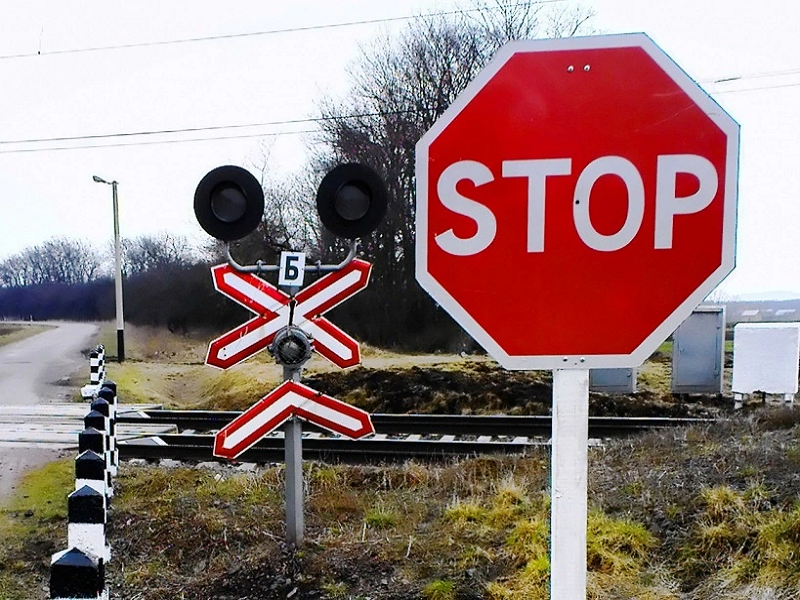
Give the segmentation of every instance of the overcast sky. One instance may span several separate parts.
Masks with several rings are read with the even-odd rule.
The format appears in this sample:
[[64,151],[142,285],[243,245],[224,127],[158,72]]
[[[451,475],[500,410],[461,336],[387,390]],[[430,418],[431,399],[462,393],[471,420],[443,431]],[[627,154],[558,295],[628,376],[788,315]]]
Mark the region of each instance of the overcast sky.
[[[292,2],[176,0],[112,1],[3,0],[0,10],[0,259],[55,236],[86,237],[104,249],[112,235],[111,188],[92,182],[92,174],[119,181],[121,231],[126,238],[166,230],[188,236],[192,242],[208,239],[196,224],[191,206],[195,185],[208,170],[222,164],[254,165],[268,153],[268,172],[278,180],[302,169],[313,118],[319,98],[346,94],[349,65],[379,36],[399,32],[415,14],[453,10],[454,2],[417,1],[297,0]],[[597,11],[592,26],[601,33],[645,31],[742,126],[740,174],[737,269],[720,288],[728,295],[791,291],[800,296],[800,197],[800,55],[795,44],[800,26],[800,3],[795,0],[590,0],[582,4]],[[250,124],[257,126],[132,136],[92,137],[126,133],[187,130]],[[162,44],[158,42],[212,37],[221,39]],[[569,5],[546,0],[547,8]]]

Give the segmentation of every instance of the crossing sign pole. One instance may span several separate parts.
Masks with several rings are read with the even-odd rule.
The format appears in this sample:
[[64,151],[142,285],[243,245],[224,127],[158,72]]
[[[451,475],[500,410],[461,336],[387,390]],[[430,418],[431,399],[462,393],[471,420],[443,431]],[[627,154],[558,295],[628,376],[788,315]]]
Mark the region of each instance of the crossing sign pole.
[[285,481],[285,503],[286,541],[290,546],[298,547],[303,543],[304,531],[304,506],[302,460],[302,422],[297,417],[292,417],[284,426]]

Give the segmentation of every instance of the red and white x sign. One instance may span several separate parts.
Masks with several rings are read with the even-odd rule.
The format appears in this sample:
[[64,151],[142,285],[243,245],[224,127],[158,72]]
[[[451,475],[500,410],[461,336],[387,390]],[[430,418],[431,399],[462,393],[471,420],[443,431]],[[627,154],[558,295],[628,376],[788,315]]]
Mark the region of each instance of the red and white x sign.
[[[206,364],[223,369],[227,369],[266,348],[273,340],[278,331],[289,324],[291,297],[254,274],[237,272],[228,264],[212,267],[212,272],[215,288],[222,293],[256,314],[254,318],[211,342],[206,359]],[[360,352],[358,342],[320,315],[328,311],[367,286],[372,264],[355,258],[343,269],[327,274],[299,292],[295,297],[292,324],[302,329],[311,337],[314,350],[338,366],[344,368],[360,364]]]
[[213,455],[234,459],[290,418],[296,416],[340,435],[356,439],[375,432],[369,414],[362,410],[328,396],[300,383],[289,380],[279,386],[215,434]]

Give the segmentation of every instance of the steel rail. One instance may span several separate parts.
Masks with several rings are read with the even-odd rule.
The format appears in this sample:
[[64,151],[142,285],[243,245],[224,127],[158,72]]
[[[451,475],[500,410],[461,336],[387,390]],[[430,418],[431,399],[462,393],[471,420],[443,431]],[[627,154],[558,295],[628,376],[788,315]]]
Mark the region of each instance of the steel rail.
[[[551,416],[401,414],[372,414],[371,418],[376,432],[381,434],[460,435],[514,436],[549,436],[551,429]],[[152,410],[125,411],[117,415],[117,422],[123,423],[175,425],[179,430],[212,431],[220,429],[240,415],[240,411],[153,410]],[[656,417],[589,417],[589,435],[593,437],[612,437],[649,429],[711,424],[715,419]],[[304,429],[311,431],[322,431],[309,424],[304,424]]]
[[[303,459],[354,464],[401,462],[414,458],[432,460],[442,460],[455,457],[486,455],[526,455],[536,448],[548,445],[548,440],[532,441],[526,438],[507,441],[460,440],[442,439],[434,440],[412,439],[368,439],[356,440],[328,437],[303,437]],[[162,459],[166,458],[184,461],[226,461],[212,456],[214,435],[178,434],[120,442],[117,447],[120,459]],[[284,439],[278,436],[265,438],[239,456],[236,462],[282,462],[284,458]]]

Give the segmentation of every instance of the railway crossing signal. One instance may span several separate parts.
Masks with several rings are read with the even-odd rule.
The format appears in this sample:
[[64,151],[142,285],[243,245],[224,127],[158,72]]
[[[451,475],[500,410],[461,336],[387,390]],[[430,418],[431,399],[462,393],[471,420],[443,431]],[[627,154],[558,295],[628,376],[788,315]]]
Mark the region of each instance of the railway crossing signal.
[[374,432],[374,428],[367,412],[316,391],[309,387],[294,381],[286,381],[223,428],[215,436],[213,455],[230,459],[234,459],[275,429],[294,416],[301,418],[337,434],[353,439],[357,439]]
[[[283,368],[286,381],[216,434],[213,455],[233,459],[275,428],[284,424],[286,521],[287,543],[298,546],[303,538],[302,418],[344,436],[358,438],[374,432],[368,413],[299,384],[302,367],[309,358],[312,349],[343,369],[361,363],[358,342],[321,316],[365,287],[372,267],[369,263],[355,258],[358,238],[368,235],[380,224],[386,212],[387,196],[385,185],[375,171],[365,165],[348,163],[336,167],[326,174],[318,189],[316,201],[321,223],[335,235],[351,240],[348,257],[338,265],[315,265],[314,271],[327,274],[300,291],[306,270],[304,252],[283,252],[279,265],[238,265],[231,256],[229,242],[247,236],[256,228],[263,218],[264,198],[259,182],[246,170],[233,166],[225,166],[212,170],[202,179],[195,192],[194,207],[198,221],[205,231],[226,244],[228,263],[211,268],[215,288],[254,313],[255,317],[211,342],[205,364],[226,369],[267,348]],[[261,273],[279,271],[278,283],[292,293],[286,293],[257,276]]]
[[371,263],[355,258],[343,269],[327,274],[299,292],[293,297],[255,275],[236,271],[228,264],[213,266],[212,271],[215,288],[257,315],[252,319],[212,341],[207,352],[206,364],[222,369],[226,369],[250,357],[271,345],[277,333],[288,324],[292,312],[292,324],[308,335],[313,349],[336,365],[342,368],[352,367],[360,363],[359,345],[355,340],[322,316],[325,313],[367,286],[371,270]]

